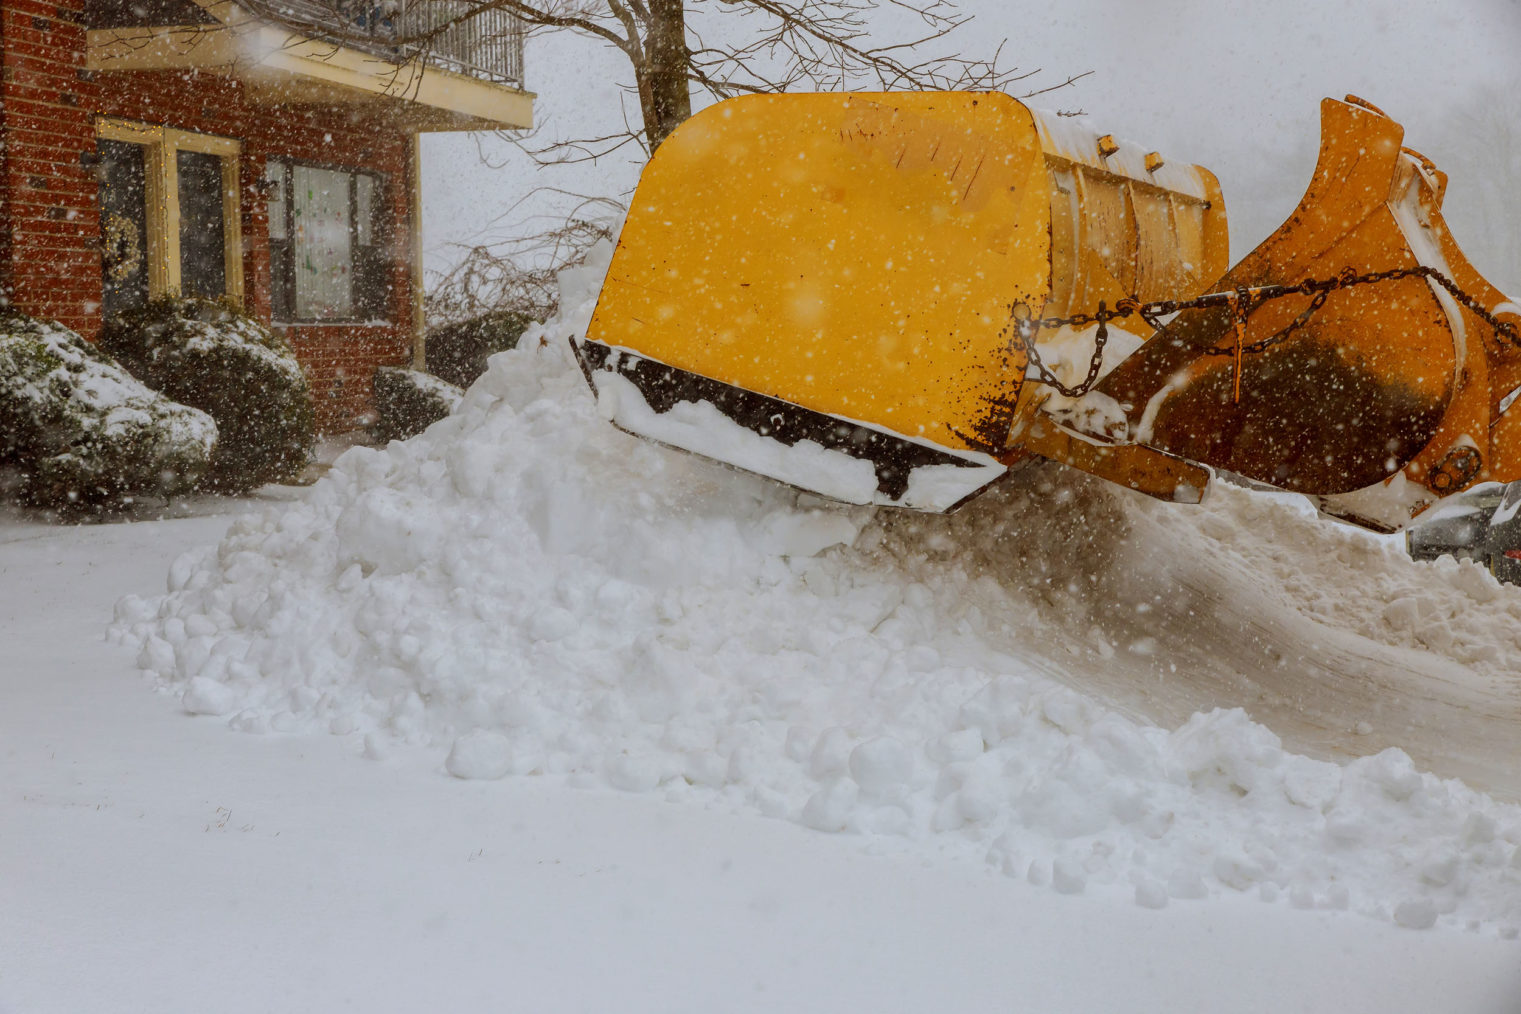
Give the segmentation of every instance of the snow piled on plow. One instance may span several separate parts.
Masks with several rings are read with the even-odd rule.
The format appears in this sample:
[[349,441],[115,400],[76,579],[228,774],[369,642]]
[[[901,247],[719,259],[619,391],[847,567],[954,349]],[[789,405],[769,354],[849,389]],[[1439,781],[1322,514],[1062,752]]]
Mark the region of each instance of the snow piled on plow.
[[121,602],[115,629],[189,709],[249,732],[329,731],[376,755],[395,739],[435,749],[445,769],[461,778],[556,777],[777,816],[828,832],[868,834],[876,845],[965,857],[1058,892],[1125,892],[1145,907],[1244,891],[1273,904],[1354,909],[1420,929],[1438,923],[1514,936],[1521,927],[1521,809],[1420,770],[1394,743],[1411,730],[1364,700],[1307,750],[1331,758],[1347,740],[1368,756],[1330,761],[1291,750],[1258,717],[1281,695],[1287,722],[1309,686],[1361,659],[1373,681],[1405,664],[1443,678],[1499,681],[1521,668],[1521,596],[1468,566],[1416,566],[1380,540],[1313,520],[1293,502],[1225,488],[1203,509],[1158,504],[1054,467],[1028,468],[950,518],[824,504],[767,481],[629,437],[602,421],[564,342],[589,319],[591,297],[493,361],[456,413],[411,442],[347,452],[308,500],[236,523],[220,545],[177,560],[164,598]]

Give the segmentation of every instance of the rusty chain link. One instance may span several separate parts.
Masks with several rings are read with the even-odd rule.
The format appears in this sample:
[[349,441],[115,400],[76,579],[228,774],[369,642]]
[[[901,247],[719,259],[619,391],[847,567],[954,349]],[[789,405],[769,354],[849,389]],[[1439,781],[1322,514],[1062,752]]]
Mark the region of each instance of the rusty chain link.
[[[1101,301],[1096,311],[1063,317],[1030,318],[1028,306],[1018,302],[1010,310],[1030,365],[1035,366],[1039,381],[1074,399],[1087,393],[1096,384],[1108,338],[1108,322],[1136,315],[1163,337],[1171,334],[1159,318],[1185,310],[1227,307],[1237,328],[1237,342],[1203,349],[1203,354],[1213,356],[1232,355],[1238,357],[1262,352],[1299,331],[1324,304],[1334,290],[1419,276],[1435,282],[1491,327],[1499,340],[1521,348],[1521,334],[1513,323],[1501,321],[1437,269],[1424,265],[1357,274],[1349,266],[1330,279],[1307,279],[1295,285],[1277,284],[1212,293],[1189,300],[1160,300],[1143,303],[1131,297],[1119,300],[1112,311]],[[1087,376],[1081,383],[1070,387],[1062,383],[1041,359],[1034,338],[1040,328],[1081,327],[1098,324]],[[1292,322],[1273,334],[1250,344],[1241,344],[1240,334],[1248,317],[1265,303],[1292,295],[1312,295],[1312,301]]]

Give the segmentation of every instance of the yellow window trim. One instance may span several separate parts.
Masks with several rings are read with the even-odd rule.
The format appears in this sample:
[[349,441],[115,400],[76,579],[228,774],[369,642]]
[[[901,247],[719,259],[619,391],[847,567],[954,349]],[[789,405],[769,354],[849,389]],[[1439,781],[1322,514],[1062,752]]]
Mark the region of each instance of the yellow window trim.
[[115,118],[98,117],[96,131],[98,139],[138,144],[145,148],[145,200],[148,223],[148,279],[150,299],[182,291],[181,264],[179,185],[177,152],[188,151],[218,156],[221,160],[225,279],[227,299],[235,305],[244,305],[240,186],[240,158],[242,147],[240,140]]
[[423,196],[421,182],[421,136],[414,133],[410,138],[409,150],[408,181],[410,205],[410,254],[412,279],[411,308],[411,322],[413,338],[413,368],[419,370],[425,369],[426,329],[424,294],[425,290],[423,244]]

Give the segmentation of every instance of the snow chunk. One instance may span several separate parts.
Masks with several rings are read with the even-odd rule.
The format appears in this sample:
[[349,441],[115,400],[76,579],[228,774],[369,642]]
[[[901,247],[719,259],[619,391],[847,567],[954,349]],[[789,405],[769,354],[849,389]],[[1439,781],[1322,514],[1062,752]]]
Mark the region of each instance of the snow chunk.
[[507,776],[512,771],[512,754],[510,741],[500,733],[478,730],[458,737],[454,742],[445,763],[446,770],[455,777],[468,780],[496,780]]
[[204,676],[196,676],[190,680],[181,698],[181,704],[186,712],[196,715],[222,716],[232,712],[238,705],[238,696],[233,689],[225,684]]
[[766,518],[759,527],[762,544],[770,551],[784,557],[812,557],[833,546],[853,543],[860,529],[860,521],[839,513],[824,511],[797,512],[788,510],[776,512]]
[[850,772],[857,784],[866,792],[880,795],[907,784],[913,772],[913,755],[903,744],[889,737],[879,737],[861,744],[851,752],[849,760]]
[[1169,897],[1167,889],[1161,884],[1148,878],[1143,880],[1135,886],[1135,902],[1143,908],[1158,909],[1165,908]]
[[1429,898],[1404,901],[1395,907],[1394,920],[1398,926],[1414,929],[1428,929],[1435,925],[1438,913],[1435,905]]
[[857,801],[859,791],[857,785],[849,779],[841,778],[818,790],[808,799],[801,812],[800,821],[807,826],[822,831],[837,831],[844,830]]
[[1060,858],[1053,863],[1051,886],[1059,893],[1066,894],[1083,893],[1087,880],[1082,865],[1069,858]]

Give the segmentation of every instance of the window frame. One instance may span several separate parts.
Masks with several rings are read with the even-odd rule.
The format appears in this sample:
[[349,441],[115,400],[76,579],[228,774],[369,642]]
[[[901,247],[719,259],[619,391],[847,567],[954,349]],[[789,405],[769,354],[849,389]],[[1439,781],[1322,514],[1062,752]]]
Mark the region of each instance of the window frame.
[[[377,280],[379,291],[368,294],[362,291],[361,251],[382,252],[388,248],[394,226],[385,214],[390,185],[387,175],[376,170],[283,155],[266,156],[262,178],[269,181],[271,167],[279,166],[284,210],[284,236],[282,240],[269,239],[271,288],[271,321],[276,326],[299,327],[332,325],[351,326],[373,323],[390,325],[395,312],[382,279]],[[297,166],[344,174],[348,178],[349,236],[349,271],[351,282],[351,311],[348,316],[303,318],[295,315],[297,298],[294,248],[295,238],[295,202],[294,175]],[[363,177],[373,181],[373,190],[370,221],[371,243],[359,244],[358,180]],[[366,300],[374,297],[373,312],[365,313]],[[284,247],[280,257],[276,257],[276,242]],[[282,304],[290,316],[279,316]]]
[[148,294],[150,300],[182,292],[182,276],[178,152],[187,151],[217,156],[221,163],[221,173],[225,299],[241,308],[245,298],[242,246],[240,187],[242,142],[238,139],[136,121],[99,116],[96,121],[96,138],[139,145],[144,148],[147,237]]

